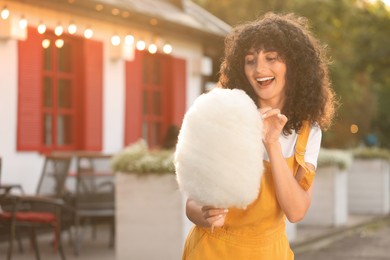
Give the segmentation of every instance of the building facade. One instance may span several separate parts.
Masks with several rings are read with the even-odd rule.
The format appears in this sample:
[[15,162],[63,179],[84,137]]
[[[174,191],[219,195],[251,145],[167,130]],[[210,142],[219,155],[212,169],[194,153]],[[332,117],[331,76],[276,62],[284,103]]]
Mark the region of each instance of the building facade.
[[0,26],[0,154],[3,162],[1,183],[20,183],[27,193],[34,193],[43,164],[44,154],[61,151],[100,151],[106,153],[115,153],[141,138],[146,140],[151,148],[159,148],[170,125],[179,126],[186,110],[204,90],[206,82],[215,71],[216,63],[220,56],[223,40],[230,27],[188,0],[134,0],[120,1],[98,0],[94,1],[68,0],[31,0],[17,1],[0,1],[1,14]]

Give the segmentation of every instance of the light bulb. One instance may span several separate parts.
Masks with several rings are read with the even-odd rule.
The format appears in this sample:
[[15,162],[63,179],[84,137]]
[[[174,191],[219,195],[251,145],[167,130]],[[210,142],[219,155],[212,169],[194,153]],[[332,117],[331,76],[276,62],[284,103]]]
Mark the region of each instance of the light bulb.
[[149,53],[154,54],[157,52],[157,45],[153,43],[149,45],[148,48]]
[[60,24],[56,26],[54,31],[55,35],[60,36],[61,36],[63,32],[63,29],[62,24],[61,26]]
[[64,45],[64,40],[62,39],[57,39],[55,42],[56,47],[58,48],[62,48]]
[[92,38],[93,34],[93,33],[92,29],[88,28],[84,31],[84,37],[88,39]]
[[76,33],[77,31],[77,26],[72,22],[71,22],[68,27],[68,33],[72,35]]
[[167,45],[166,43],[163,47],[163,52],[166,54],[170,54],[172,51],[173,50],[172,45],[171,45],[167,43]]
[[130,45],[132,45],[134,43],[134,39],[135,40],[133,35],[129,34],[125,36],[125,44]]
[[44,39],[42,42],[42,46],[45,50],[46,49],[50,46],[50,40],[48,39]]
[[146,47],[146,45],[145,41],[141,40],[139,40],[138,42],[137,40],[136,47],[137,49],[141,51],[145,49]]
[[39,34],[44,34],[46,31],[46,25],[42,22],[41,22],[38,27],[37,29]]
[[21,19],[19,21],[19,25],[21,29],[23,29],[27,28],[28,23],[24,16],[21,16]]
[[8,19],[9,15],[10,15],[10,11],[8,10],[7,6],[4,6],[1,12],[1,18],[4,20]]
[[114,34],[111,38],[111,43],[115,46],[121,45],[120,44],[121,40],[120,37],[121,36],[119,36],[115,34],[115,36]]

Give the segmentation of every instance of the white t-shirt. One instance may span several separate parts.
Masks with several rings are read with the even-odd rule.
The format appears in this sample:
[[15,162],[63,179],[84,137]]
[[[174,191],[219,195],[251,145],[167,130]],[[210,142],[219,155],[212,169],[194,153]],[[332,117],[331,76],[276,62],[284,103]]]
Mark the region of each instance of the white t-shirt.
[[[317,162],[321,144],[322,135],[322,131],[318,125],[313,125],[311,128],[308,140],[306,147],[306,151],[304,157],[304,161],[313,165],[317,168]],[[286,136],[283,134],[279,137],[279,141],[281,145],[282,149],[283,157],[288,158],[294,155],[294,150],[298,135],[295,131],[290,135]],[[268,153],[264,153],[264,160],[269,161]]]

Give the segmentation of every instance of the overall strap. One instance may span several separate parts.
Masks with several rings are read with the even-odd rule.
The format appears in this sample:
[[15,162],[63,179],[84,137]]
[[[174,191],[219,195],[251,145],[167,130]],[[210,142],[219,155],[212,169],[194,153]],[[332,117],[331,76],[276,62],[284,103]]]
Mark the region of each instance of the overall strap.
[[298,136],[297,141],[295,147],[295,156],[302,157],[303,160],[306,151],[306,147],[308,140],[311,128],[311,126],[309,122],[307,121],[303,121],[302,126],[298,133]]
[[306,173],[303,177],[299,182],[300,185],[303,189],[308,190],[313,182],[315,173],[307,167],[304,158],[306,150],[306,147],[308,140],[311,128],[311,125],[309,121],[304,121],[301,128],[298,133],[298,136],[297,141],[295,147],[295,158],[297,162],[306,172]]

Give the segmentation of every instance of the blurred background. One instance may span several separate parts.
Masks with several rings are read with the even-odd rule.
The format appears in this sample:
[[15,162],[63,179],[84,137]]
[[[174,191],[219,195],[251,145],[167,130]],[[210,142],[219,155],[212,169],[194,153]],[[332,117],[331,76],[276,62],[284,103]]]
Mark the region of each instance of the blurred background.
[[[333,126],[324,133],[311,206],[304,220],[297,224],[287,223],[287,234],[298,259],[389,259],[390,214],[390,1],[372,0],[87,0],[0,0],[0,259],[13,251],[13,259],[38,259],[36,243],[44,259],[83,259],[168,259],[180,259],[184,241],[192,225],[185,215],[185,196],[178,190],[173,162],[173,156],[178,133],[184,114],[198,96],[216,85],[223,51],[223,39],[235,25],[254,19],[270,11],[281,13],[293,12],[307,18],[312,31],[326,47],[330,62],[330,76],[339,104]],[[32,207],[32,203],[50,203],[51,214],[46,216],[43,230],[31,235],[24,224],[14,220],[27,212],[28,228],[35,225],[43,211]],[[59,222],[63,230],[57,234],[51,231]],[[29,205],[19,209],[19,200]],[[70,243],[60,243],[62,237]],[[32,196],[25,202],[25,195]]]

